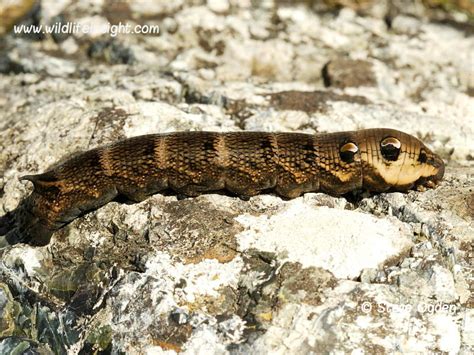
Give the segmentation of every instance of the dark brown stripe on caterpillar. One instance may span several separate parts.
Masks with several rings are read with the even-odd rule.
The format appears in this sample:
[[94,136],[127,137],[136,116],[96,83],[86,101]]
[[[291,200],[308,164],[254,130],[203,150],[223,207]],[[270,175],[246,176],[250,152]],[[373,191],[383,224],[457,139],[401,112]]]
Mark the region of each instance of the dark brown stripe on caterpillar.
[[357,131],[313,135],[297,133],[236,132],[227,133],[207,132],[184,132],[139,136],[85,152],[42,174],[22,177],[34,183],[34,191],[15,210],[0,218],[0,233],[7,235],[7,240],[11,243],[23,241],[36,245],[48,244],[52,233],[79,216],[120,197],[133,201],[140,201],[152,194],[170,189],[181,195],[194,196],[207,192],[226,190],[243,198],[253,196],[263,191],[273,190],[282,197],[293,198],[310,191],[321,191],[334,195],[338,195],[361,189],[377,192],[392,190],[404,191],[416,186],[432,187],[444,176],[444,162],[416,138],[405,133],[390,129],[370,129]]

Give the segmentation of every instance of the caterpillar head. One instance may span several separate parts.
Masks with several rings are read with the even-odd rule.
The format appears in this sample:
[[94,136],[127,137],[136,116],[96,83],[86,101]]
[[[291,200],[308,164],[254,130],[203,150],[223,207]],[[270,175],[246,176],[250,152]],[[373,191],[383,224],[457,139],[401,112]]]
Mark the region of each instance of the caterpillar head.
[[403,191],[413,188],[435,187],[444,176],[445,166],[442,159],[417,138],[405,133],[391,129],[377,129],[375,130],[367,130],[362,135],[366,139],[362,139],[359,146],[363,176],[363,186],[369,190],[380,192],[381,191],[392,190]]

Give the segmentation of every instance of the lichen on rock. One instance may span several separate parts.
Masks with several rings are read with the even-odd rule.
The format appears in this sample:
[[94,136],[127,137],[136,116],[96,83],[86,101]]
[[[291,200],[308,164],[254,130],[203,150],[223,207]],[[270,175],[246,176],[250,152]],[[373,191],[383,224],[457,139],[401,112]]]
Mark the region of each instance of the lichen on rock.
[[[74,154],[128,137],[151,133],[197,130],[226,131],[288,131],[314,133],[380,127],[397,128],[418,137],[444,158],[447,167],[444,181],[433,191],[335,197],[313,192],[289,201],[268,193],[244,201],[232,196],[211,194],[185,199],[157,194],[136,205],[113,202],[70,223],[54,235],[51,243],[44,247],[0,244],[0,353],[271,353],[364,353],[421,352],[472,353],[474,349],[474,163],[474,83],[472,74],[473,10],[462,1],[322,1],[175,1],[165,2],[133,1],[44,2],[20,1],[16,6],[0,1],[0,216],[14,209],[33,188],[19,176],[42,172]],[[68,21],[97,27],[89,33],[20,35],[11,30],[14,25],[64,24]],[[115,36],[98,31],[109,23],[160,26],[159,34],[119,33]]]

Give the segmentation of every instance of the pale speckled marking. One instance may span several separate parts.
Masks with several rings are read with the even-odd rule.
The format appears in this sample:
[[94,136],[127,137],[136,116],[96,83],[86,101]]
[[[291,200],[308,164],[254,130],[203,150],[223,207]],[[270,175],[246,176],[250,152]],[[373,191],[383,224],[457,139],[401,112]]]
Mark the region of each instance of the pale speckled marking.
[[157,166],[164,170],[168,167],[167,160],[167,150],[166,141],[167,135],[163,135],[163,136],[157,138],[159,142],[156,145],[156,139],[154,143],[155,147],[154,151],[157,162]]
[[103,170],[104,170],[104,175],[109,176],[113,176],[113,167],[110,156],[111,151],[107,147],[100,152],[99,157],[99,161]]
[[217,157],[216,162],[218,166],[222,168],[226,168],[228,166],[229,162],[229,157],[228,150],[226,146],[226,144],[225,135],[219,135],[217,139],[215,146],[215,148],[217,152]]
[[279,161],[279,157],[278,153],[279,153],[278,145],[278,141],[276,135],[273,134],[269,136],[270,145],[272,149],[273,153],[272,159],[274,163],[278,165]]

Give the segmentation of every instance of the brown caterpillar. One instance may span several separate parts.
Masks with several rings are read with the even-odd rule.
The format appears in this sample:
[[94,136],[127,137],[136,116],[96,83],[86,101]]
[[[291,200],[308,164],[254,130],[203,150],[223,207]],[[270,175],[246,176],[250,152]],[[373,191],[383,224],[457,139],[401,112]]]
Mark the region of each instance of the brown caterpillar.
[[34,245],[45,245],[49,243],[52,233],[78,217],[119,197],[134,201],[141,201],[150,195],[170,189],[180,195],[195,196],[207,192],[225,190],[245,198],[270,190],[285,198],[294,198],[306,192],[320,191],[333,195],[340,195],[351,191],[364,189],[375,192],[393,190],[404,191],[417,186],[434,187],[444,174],[444,164],[441,158],[430,150],[417,138],[394,129],[369,129],[365,130],[313,135],[298,133],[233,132],[228,133],[206,132],[183,132],[138,136],[85,152],[42,174],[24,176],[22,180],[30,180],[34,185],[34,191],[13,211],[0,218],[0,234],[5,235],[8,243],[27,242]]

